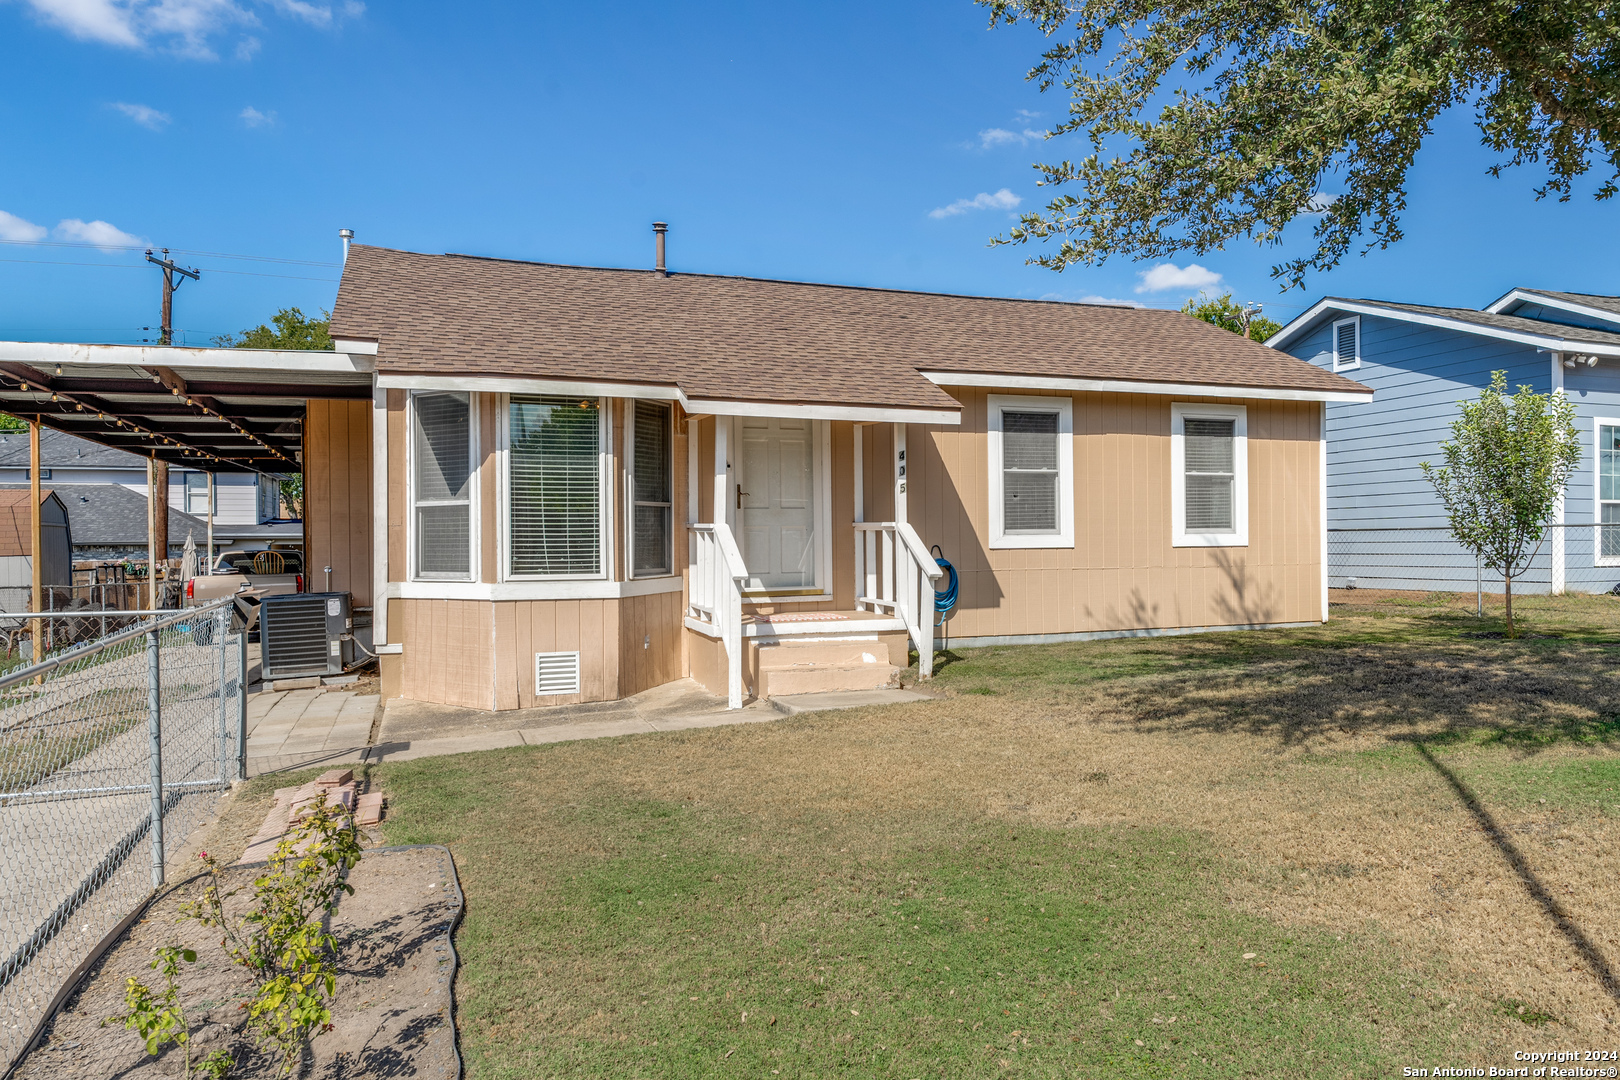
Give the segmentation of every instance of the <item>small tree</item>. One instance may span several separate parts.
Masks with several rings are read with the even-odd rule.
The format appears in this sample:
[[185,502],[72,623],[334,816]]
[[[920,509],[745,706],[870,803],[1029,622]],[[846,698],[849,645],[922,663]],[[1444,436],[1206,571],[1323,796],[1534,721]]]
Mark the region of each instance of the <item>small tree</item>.
[[[221,945],[231,960],[251,972],[256,991],[240,1005],[259,1046],[275,1057],[278,1078],[294,1074],[303,1047],[313,1035],[329,1030],[337,970],[332,959],[336,942],[325,926],[340,897],[354,892],[344,879],[361,855],[350,811],[318,797],[306,818],[284,836],[269,859],[267,871],[252,881],[252,903],[240,917],[226,912],[226,904],[239,890],[223,888],[218,862],[204,851],[200,855],[210,879],[199,899],[181,905],[182,916],[221,932]],[[152,967],[164,978],[162,990],[155,992],[135,978],[126,980],[125,1015],[114,1018],[139,1035],[152,1056],[171,1041],[184,1049],[184,1079],[223,1080],[231,1071],[231,1057],[221,1050],[194,1062],[190,1024],[184,1013],[179,986],[180,963],[196,963],[196,951],[170,945],[157,949]]]
[[1258,310],[1252,311],[1237,303],[1229,291],[1216,298],[1202,293],[1197,297],[1188,300],[1179,310],[1196,318],[1221,328],[1263,343],[1281,329],[1281,324],[1259,314]]
[[1485,564],[1503,575],[1506,603],[1507,636],[1516,637],[1512,607],[1512,580],[1525,571],[1538,550],[1566,483],[1582,459],[1580,437],[1573,424],[1574,406],[1561,392],[1543,396],[1524,386],[1509,396],[1505,371],[1494,371],[1490,385],[1476,400],[1460,402],[1461,415],[1451,423],[1452,439],[1440,445],[1446,463],[1436,469],[1426,460],[1420,465],[1447,511],[1453,535]]

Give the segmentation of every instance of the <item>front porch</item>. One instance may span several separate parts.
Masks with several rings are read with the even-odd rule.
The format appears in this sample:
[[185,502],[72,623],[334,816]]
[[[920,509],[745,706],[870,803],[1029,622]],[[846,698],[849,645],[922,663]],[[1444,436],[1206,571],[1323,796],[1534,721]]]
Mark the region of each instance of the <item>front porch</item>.
[[[689,557],[684,622],[689,674],[739,709],[746,699],[825,691],[871,689],[895,685],[915,646],[921,678],[932,675],[935,583],[942,573],[915,529],[906,520],[905,425],[784,418],[714,416],[689,418]],[[866,520],[873,510],[888,512],[890,520]]]

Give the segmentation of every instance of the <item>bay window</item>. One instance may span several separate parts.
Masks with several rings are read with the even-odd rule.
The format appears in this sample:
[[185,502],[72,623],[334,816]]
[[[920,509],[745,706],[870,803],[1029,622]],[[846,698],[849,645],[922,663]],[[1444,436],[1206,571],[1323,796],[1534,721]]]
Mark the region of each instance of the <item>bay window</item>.
[[472,410],[468,393],[431,392],[413,394],[412,403],[412,533],[414,576],[421,579],[471,580],[471,549],[472,496],[474,471]]
[[600,400],[555,396],[511,395],[507,408],[507,576],[518,578],[552,576],[589,577],[602,575],[602,412]]
[[631,402],[630,434],[631,544],[631,573],[632,577],[665,576],[672,573],[672,482],[671,471],[672,409],[666,404],[648,401]]

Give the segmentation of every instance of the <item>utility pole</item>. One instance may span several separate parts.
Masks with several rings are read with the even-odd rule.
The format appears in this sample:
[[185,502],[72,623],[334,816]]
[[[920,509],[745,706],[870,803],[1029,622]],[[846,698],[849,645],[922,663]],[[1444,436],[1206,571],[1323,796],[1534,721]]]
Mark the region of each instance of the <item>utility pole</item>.
[[200,280],[200,273],[196,270],[179,266],[169,258],[169,249],[161,249],[162,258],[155,257],[151,249],[147,249],[145,253],[146,260],[159,266],[163,274],[160,335],[160,344],[166,346],[172,344],[172,308],[173,294],[183,280],[188,277],[194,280]]
[[1249,301],[1239,313],[1239,318],[1242,330],[1242,336],[1248,337],[1250,325],[1253,319],[1260,314],[1263,309],[1263,304]]

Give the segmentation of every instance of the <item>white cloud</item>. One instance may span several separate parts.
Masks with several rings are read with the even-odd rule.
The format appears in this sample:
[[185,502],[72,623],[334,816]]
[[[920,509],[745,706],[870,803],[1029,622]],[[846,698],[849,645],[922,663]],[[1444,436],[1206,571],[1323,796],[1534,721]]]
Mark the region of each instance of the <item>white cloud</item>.
[[1318,192],[1312,195],[1308,201],[1306,213],[1315,214],[1325,213],[1341,196],[1337,194],[1331,194]]
[[971,199],[963,198],[943,207],[936,208],[928,213],[931,218],[940,219],[965,213],[971,210],[988,209],[1012,209],[1018,206],[1023,200],[1004,187],[993,193],[980,193]]
[[[25,0],[40,19],[79,39],[132,49],[160,48],[198,59],[218,59],[210,41],[219,35],[235,27],[257,27],[261,23],[252,6],[233,0]],[[301,0],[258,0],[261,5],[287,17],[324,30],[364,12],[364,4],[348,0],[335,9],[331,4]],[[248,59],[258,48],[257,38],[245,37],[235,50],[238,59]]]
[[251,106],[247,106],[240,112],[239,117],[247,128],[254,128],[272,126],[276,123],[277,115],[274,111],[262,112]]
[[236,59],[240,61],[249,61],[260,51],[261,43],[257,37],[245,36],[239,42],[234,53]]
[[0,211],[0,240],[13,241],[36,241],[44,239],[47,234],[47,229],[4,211]]
[[172,116],[145,104],[117,102],[111,106],[139,125],[157,132],[172,121]]
[[1217,287],[1223,276],[1193,263],[1184,268],[1178,268],[1172,263],[1165,263],[1139,273],[1141,281],[1135,291],[1139,293],[1178,290],[1190,292]]
[[1031,141],[1040,140],[1045,137],[1045,132],[1026,128],[1020,132],[1001,128],[991,128],[979,132],[980,148],[986,150],[999,146],[1012,144],[1023,145]]
[[1141,302],[1127,299],[1111,298],[1095,294],[1087,294],[1074,299],[1065,293],[1053,292],[1041,295],[1038,299],[1046,301],[1055,301],[1090,305],[1138,308],[1143,308],[1147,306]]
[[140,239],[119,229],[104,220],[85,222],[79,219],[65,219],[56,226],[56,236],[70,241],[95,245],[105,250],[143,246]]

